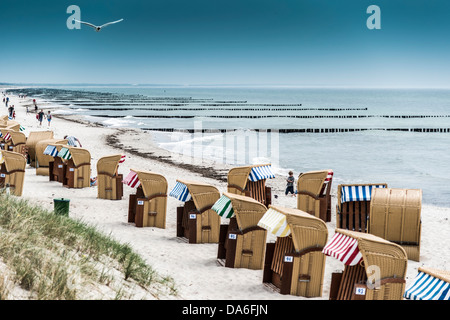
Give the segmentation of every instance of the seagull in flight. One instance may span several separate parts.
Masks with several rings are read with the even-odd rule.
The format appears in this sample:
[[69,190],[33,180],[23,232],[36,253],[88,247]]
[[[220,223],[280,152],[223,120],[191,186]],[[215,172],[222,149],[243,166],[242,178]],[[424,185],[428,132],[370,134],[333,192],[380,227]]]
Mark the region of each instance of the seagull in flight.
[[122,19],[115,21],[106,23],[100,26],[97,26],[87,22],[80,21],[76,19],[72,19],[75,21],[89,26],[93,28],[98,32],[103,28],[109,25],[117,23],[123,21],[123,19]]

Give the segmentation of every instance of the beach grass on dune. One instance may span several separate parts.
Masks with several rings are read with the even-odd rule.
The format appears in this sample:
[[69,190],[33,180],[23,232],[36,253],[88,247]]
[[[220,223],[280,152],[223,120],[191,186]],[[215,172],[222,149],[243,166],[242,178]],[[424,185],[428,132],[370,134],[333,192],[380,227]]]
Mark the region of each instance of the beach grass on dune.
[[[127,244],[123,244],[99,232],[95,228],[84,223],[52,212],[30,204],[26,201],[0,192],[0,261],[12,271],[14,284],[30,293],[30,299],[49,300],[63,299],[68,300],[84,299],[88,297],[94,299],[135,299],[130,287],[137,286],[153,298],[158,298],[158,294],[176,294],[174,282],[170,277],[161,277]],[[0,299],[8,299],[9,291],[5,277],[0,277]]]

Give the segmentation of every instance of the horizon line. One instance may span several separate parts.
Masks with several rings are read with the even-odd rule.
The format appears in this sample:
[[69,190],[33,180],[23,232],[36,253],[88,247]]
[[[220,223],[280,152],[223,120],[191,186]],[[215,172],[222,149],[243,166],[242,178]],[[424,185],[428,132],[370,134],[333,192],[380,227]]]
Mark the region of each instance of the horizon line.
[[76,86],[97,87],[102,86],[106,87],[110,86],[116,87],[120,86],[135,87],[209,87],[248,87],[291,88],[332,88],[355,89],[450,89],[448,86],[432,86],[428,87],[422,86],[375,86],[377,85],[369,86],[345,85],[311,85],[289,84],[154,84],[150,83],[146,84],[144,83],[140,84],[126,83],[38,83],[34,82],[26,83],[16,83],[0,82],[0,86],[36,86],[40,87],[49,86]]

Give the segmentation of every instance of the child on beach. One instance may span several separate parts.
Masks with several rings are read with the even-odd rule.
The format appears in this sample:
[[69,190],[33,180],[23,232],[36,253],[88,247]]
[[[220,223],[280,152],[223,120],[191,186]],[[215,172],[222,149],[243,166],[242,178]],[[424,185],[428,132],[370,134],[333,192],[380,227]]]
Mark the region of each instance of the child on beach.
[[292,171],[289,171],[289,177],[286,179],[287,183],[285,194],[286,195],[288,195],[288,193],[292,193],[292,196],[295,196],[294,189],[294,185],[295,179]]
[[50,111],[48,111],[47,118],[48,122],[48,126],[49,128],[52,118],[52,116]]

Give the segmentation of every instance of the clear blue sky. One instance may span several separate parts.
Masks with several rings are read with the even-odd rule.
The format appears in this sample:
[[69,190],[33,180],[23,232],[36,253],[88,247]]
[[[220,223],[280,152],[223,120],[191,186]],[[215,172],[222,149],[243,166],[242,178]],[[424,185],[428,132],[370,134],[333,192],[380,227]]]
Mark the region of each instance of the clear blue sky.
[[[94,0],[48,1],[1,0],[0,5],[0,82],[19,83],[88,83],[197,84],[213,85],[224,84],[332,86],[424,87],[450,87],[450,0],[370,0],[188,0],[156,0],[142,1]],[[74,4],[81,8],[81,19],[98,25],[122,18],[123,22],[106,28],[98,33],[84,25],[80,30],[70,30],[66,27],[67,7]],[[367,7],[374,4],[381,8],[381,30],[370,30],[366,27]]]

